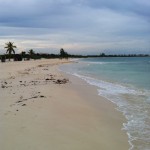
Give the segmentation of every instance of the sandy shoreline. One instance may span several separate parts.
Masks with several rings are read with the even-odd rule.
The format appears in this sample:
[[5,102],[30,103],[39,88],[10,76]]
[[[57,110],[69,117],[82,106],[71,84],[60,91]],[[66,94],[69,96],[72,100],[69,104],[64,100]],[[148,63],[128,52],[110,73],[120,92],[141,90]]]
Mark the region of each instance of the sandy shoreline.
[[51,60],[41,60],[25,62],[16,62],[0,63],[0,134],[0,146],[2,150],[51,150],[101,150],[129,150],[128,138],[125,132],[120,130],[125,119],[122,114],[116,111],[115,107],[112,103],[97,95],[97,91],[91,86],[87,85],[84,81],[58,71],[58,65],[64,63],[68,63],[68,60],[49,59]]

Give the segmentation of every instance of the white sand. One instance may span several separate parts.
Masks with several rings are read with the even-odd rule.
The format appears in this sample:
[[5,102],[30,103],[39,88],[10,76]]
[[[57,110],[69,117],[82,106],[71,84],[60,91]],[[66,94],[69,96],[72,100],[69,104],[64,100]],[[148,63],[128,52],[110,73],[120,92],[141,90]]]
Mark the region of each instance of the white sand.
[[[49,60],[43,60],[20,62],[14,62],[0,63],[0,150],[128,150],[129,148],[127,136],[124,131],[121,131],[123,121],[125,121],[124,117],[120,113],[115,110],[115,107],[112,103],[97,95],[96,89],[88,85],[83,81],[74,77],[63,74],[57,70],[58,64],[69,62],[66,60],[51,59]],[[61,80],[65,78],[70,80],[65,84],[56,84],[57,79]]]

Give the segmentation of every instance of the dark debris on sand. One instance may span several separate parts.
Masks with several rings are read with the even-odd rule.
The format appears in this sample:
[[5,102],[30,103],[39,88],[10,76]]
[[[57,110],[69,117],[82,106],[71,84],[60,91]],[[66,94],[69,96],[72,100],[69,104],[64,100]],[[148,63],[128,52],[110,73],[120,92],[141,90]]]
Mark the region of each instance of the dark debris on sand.
[[[65,78],[62,78],[62,76],[58,76],[54,74],[48,73],[50,74],[43,74],[43,76],[41,77],[35,78],[35,76],[29,80],[24,80],[26,79],[22,78],[19,80],[17,80],[17,82],[11,79],[15,79],[15,77],[13,76],[8,79],[10,80],[4,80],[0,82],[1,83],[0,88],[3,88],[4,90],[8,88],[10,88],[10,92],[11,90],[13,95],[14,95],[19,92],[13,91],[13,88],[11,87],[17,87],[20,93],[22,87],[24,91],[24,87],[26,88],[30,86],[33,88],[32,86],[40,85],[55,84],[59,85],[66,84],[70,81],[69,80]],[[38,100],[40,100],[46,98],[46,96],[42,95],[41,92],[35,92],[35,89],[31,92],[34,92],[30,97],[25,98],[22,96],[13,104],[9,106],[27,106],[27,101],[31,101],[30,100],[34,102],[34,99],[38,98]],[[30,68],[32,69],[26,69],[25,72],[22,73],[22,75],[26,75],[30,73],[28,72],[33,73],[30,71],[34,71],[34,68]],[[42,68],[42,70],[48,70],[48,68]],[[46,66],[40,65],[37,67],[44,67]],[[16,109],[16,112],[20,111],[18,110],[20,109]]]
[[69,82],[69,80],[67,79],[59,79],[53,82],[56,84],[65,84]]

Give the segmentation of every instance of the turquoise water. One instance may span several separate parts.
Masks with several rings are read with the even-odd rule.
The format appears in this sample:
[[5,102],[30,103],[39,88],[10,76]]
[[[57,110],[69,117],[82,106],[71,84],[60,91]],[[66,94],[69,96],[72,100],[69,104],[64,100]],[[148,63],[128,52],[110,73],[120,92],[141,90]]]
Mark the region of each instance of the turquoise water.
[[123,113],[127,120],[123,125],[123,130],[126,130],[129,139],[130,149],[137,150],[150,150],[150,57],[136,57],[132,58],[122,57],[118,58],[91,58],[81,59],[77,60],[77,63],[64,65],[64,66],[60,68],[64,71],[76,76],[84,80],[88,83],[92,85],[97,87],[98,93],[99,95],[104,97],[116,104],[117,110]]

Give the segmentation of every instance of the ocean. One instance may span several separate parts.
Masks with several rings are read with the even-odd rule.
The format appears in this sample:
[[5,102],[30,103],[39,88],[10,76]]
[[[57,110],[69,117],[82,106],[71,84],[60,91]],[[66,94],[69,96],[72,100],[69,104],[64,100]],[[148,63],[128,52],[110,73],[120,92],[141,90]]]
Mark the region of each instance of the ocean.
[[130,150],[150,150],[150,57],[112,57],[106,58],[108,57],[100,58],[88,58],[75,60],[77,63],[63,65],[60,69],[68,73],[78,77],[84,80],[89,84],[97,87],[98,95],[105,97],[108,100],[116,104],[116,109],[121,112],[122,112],[125,117],[127,121],[123,123],[122,130],[125,130],[128,136],[130,146]]

